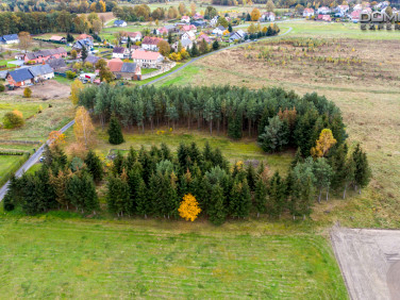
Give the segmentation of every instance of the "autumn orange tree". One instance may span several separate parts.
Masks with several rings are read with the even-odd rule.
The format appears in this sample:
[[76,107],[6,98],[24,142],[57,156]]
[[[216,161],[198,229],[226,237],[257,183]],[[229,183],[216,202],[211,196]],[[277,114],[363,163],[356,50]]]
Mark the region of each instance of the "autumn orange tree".
[[49,139],[53,141],[52,145],[57,146],[60,144],[66,143],[65,142],[65,134],[64,134],[60,131],[51,131],[49,135]]
[[180,217],[181,217],[188,221],[192,221],[193,222],[197,217],[201,211],[199,204],[196,199],[192,194],[187,194],[183,197],[183,201],[182,201],[178,210]]
[[254,21],[258,21],[260,19],[261,15],[261,14],[258,8],[254,8],[251,13],[251,20]]
[[79,101],[79,93],[84,87],[83,83],[80,80],[76,79],[75,80],[71,85],[71,95],[70,97],[72,104],[77,105]]
[[316,142],[316,146],[311,148],[311,155],[315,158],[322,157],[326,156],[326,155],[330,149],[337,141],[334,137],[331,130],[329,129],[323,129],[320,134],[319,138]]
[[87,148],[92,145],[95,141],[95,132],[93,124],[90,116],[88,112],[84,107],[80,106],[76,112],[74,128],[73,128],[75,136],[76,139],[78,143],[83,145]]

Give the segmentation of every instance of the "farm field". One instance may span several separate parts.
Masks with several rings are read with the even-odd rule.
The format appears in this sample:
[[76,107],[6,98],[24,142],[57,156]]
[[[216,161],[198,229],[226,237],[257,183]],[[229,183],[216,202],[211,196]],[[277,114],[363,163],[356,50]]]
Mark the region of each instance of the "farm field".
[[[302,94],[316,92],[335,102],[343,112],[350,144],[360,143],[367,152],[373,173],[373,179],[368,189],[351,201],[345,202],[338,200],[326,205],[316,205],[312,219],[317,220],[326,220],[328,225],[339,220],[342,225],[353,227],[400,227],[400,216],[396,213],[400,208],[399,198],[400,172],[399,158],[400,136],[399,132],[400,120],[400,87],[396,70],[400,64],[400,60],[393,54],[399,50],[398,36],[387,32],[363,32],[353,24],[332,24],[301,21],[297,22],[280,24],[281,31],[293,26],[293,31],[278,43],[276,39],[239,47],[197,61],[187,68],[157,83],[157,85],[200,85],[227,84],[259,88],[273,86],[279,86]],[[297,38],[303,41],[310,39],[315,42],[324,41],[325,45],[315,46],[299,46],[295,47],[286,41]]]
[[2,266],[1,277],[4,283],[0,288],[1,295],[6,298],[18,297],[53,298],[91,298],[95,297],[138,298],[202,298],[206,297],[239,298],[245,297],[266,298],[295,298],[299,299],[322,298],[347,299],[347,293],[336,262],[326,239],[318,235],[254,235],[246,223],[232,225],[231,231],[211,228],[206,224],[190,224],[182,222],[145,221],[137,220],[129,223],[74,219],[65,221],[44,216],[30,219],[1,218],[0,234],[2,238],[0,262]]

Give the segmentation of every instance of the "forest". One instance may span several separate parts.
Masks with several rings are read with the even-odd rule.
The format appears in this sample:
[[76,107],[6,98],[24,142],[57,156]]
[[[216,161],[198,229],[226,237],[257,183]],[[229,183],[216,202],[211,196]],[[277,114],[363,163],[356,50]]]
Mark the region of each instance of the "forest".
[[280,151],[287,148],[300,149],[303,156],[308,157],[312,148],[316,146],[316,142],[323,129],[330,129],[336,142],[336,146],[341,145],[347,137],[340,110],[334,103],[315,93],[298,96],[292,91],[288,92],[280,88],[253,90],[242,87],[221,86],[207,87],[165,87],[157,88],[153,86],[135,87],[113,86],[108,84],[104,84],[99,87],[93,86],[86,87],[79,94],[79,105],[83,106],[88,110],[93,112],[93,117],[98,120],[103,128],[113,114],[117,117],[125,129],[133,132],[137,130],[143,132],[164,126],[169,128],[184,127],[188,129],[205,129],[209,131],[210,135],[223,133],[234,139],[239,139],[245,136],[257,138],[265,151],[270,152]]
[[[207,143],[202,151],[193,143],[189,145],[181,144],[175,154],[164,143],[160,147],[152,146],[150,150],[142,148],[138,151],[131,148],[127,156],[117,153],[111,165],[105,166],[101,160],[93,151],[88,151],[84,160],[74,156],[70,161],[57,145],[46,149],[45,159],[41,169],[33,174],[25,174],[20,178],[12,177],[8,193],[4,199],[4,207],[7,212],[19,208],[26,214],[36,214],[58,209],[65,210],[75,210],[82,213],[95,215],[102,210],[96,186],[106,184],[106,211],[119,217],[156,217],[176,219],[179,215],[194,219],[199,215],[216,225],[224,223],[228,219],[242,219],[250,216],[280,218],[288,216],[305,218],[310,215],[316,200],[321,201],[321,195],[324,190],[328,202],[330,191],[344,191],[343,198],[348,187],[352,187],[361,192],[361,188],[369,184],[370,173],[366,155],[358,145],[350,152],[345,144],[333,149],[328,157],[308,158],[304,160],[298,151],[287,175],[283,176],[276,172],[272,175],[267,165],[260,163],[256,168],[252,164],[244,165],[241,161],[231,165],[218,148],[212,149]],[[195,210],[185,208],[184,204],[187,199],[193,199]],[[184,209],[186,214],[181,214]]]

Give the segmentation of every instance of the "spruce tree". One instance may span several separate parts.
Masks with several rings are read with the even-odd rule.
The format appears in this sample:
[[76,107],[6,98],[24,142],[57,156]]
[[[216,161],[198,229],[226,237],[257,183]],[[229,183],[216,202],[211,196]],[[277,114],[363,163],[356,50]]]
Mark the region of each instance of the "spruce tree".
[[254,191],[255,189],[257,178],[257,174],[251,162],[250,163],[247,168],[247,180],[249,187],[251,191]]
[[96,191],[96,188],[93,180],[90,175],[84,173],[82,176],[81,180],[82,184],[82,197],[84,197],[84,210],[88,212],[92,212],[95,213],[95,211],[99,209],[99,203]]
[[130,199],[129,186],[127,180],[121,174],[121,177],[110,176],[108,180],[107,199],[108,208],[110,212],[117,214],[117,216],[123,217],[125,214],[129,214],[130,209],[129,208]]
[[86,165],[89,172],[92,176],[94,181],[98,184],[103,178],[104,174],[103,165],[99,157],[91,150],[89,150],[84,160],[84,162]]
[[124,140],[122,132],[121,127],[118,120],[115,115],[111,117],[111,118],[108,130],[109,138],[109,142],[114,145],[118,145],[124,142]]
[[256,184],[254,196],[254,206],[257,213],[257,217],[258,217],[266,211],[267,193],[267,188],[266,184],[262,178],[261,177],[257,180]]
[[356,147],[356,148],[353,153],[353,154],[355,165],[354,180],[356,189],[358,188],[359,193],[361,194],[361,190],[362,188],[367,186],[369,183],[371,176],[371,170],[370,170],[367,158],[366,153],[365,154],[358,143]]
[[219,184],[217,184],[212,187],[210,199],[210,208],[208,209],[208,213],[210,221],[215,225],[222,225],[225,221],[226,217],[226,213],[224,205],[224,194],[223,190]]
[[83,45],[81,52],[81,57],[82,61],[85,61],[88,56],[88,52],[86,47],[84,46]]
[[152,213],[152,209],[151,204],[148,197],[148,190],[144,181],[141,179],[136,190],[136,195],[135,199],[136,209],[137,214],[141,215],[147,218],[148,215]]
[[114,156],[112,168],[112,173],[116,176],[118,176],[122,174],[124,167],[125,163],[125,159],[121,153],[118,149],[115,158]]
[[329,189],[331,182],[331,180],[333,173],[331,166],[328,163],[325,157],[320,157],[315,161],[314,166],[314,170],[313,170],[316,180],[316,187],[319,191],[318,196],[318,201],[320,204],[321,200],[322,189],[326,189],[326,200],[328,200],[329,193]]

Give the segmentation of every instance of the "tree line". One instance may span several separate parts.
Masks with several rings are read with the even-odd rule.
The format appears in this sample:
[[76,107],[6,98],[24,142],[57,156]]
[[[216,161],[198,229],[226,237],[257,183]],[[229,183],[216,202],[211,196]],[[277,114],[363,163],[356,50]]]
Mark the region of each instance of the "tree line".
[[244,136],[257,137],[264,149],[269,152],[278,151],[290,147],[295,149],[300,148],[302,155],[306,157],[310,155],[311,148],[315,146],[317,139],[324,128],[330,129],[339,146],[347,137],[340,110],[334,103],[315,93],[298,96],[292,91],[288,92],[280,88],[253,90],[243,87],[220,86],[204,87],[163,87],[157,88],[153,86],[135,87],[121,87],[104,84],[100,86],[89,86],[79,92],[79,105],[84,106],[99,121],[103,128],[110,119],[111,115],[115,115],[126,129],[133,131],[136,126],[138,131],[153,130],[157,127],[166,126],[175,128],[179,126],[191,129],[207,129],[211,135],[216,132],[226,134],[233,139],[239,139]]
[[25,174],[20,178],[12,178],[9,190],[4,199],[4,208],[8,211],[18,208],[29,215],[56,209],[68,209],[86,213],[94,213],[101,211],[95,185],[101,183],[106,175],[106,193],[107,211],[120,217],[133,217],[131,216],[174,218],[178,217],[178,210],[183,198],[187,195],[193,195],[198,202],[202,216],[207,218],[216,225],[222,224],[228,218],[232,219],[247,218],[251,215],[257,216],[264,215],[279,219],[284,216],[303,217],[309,216],[316,201],[321,201],[321,192],[326,191],[326,201],[331,191],[345,191],[351,187],[361,192],[361,188],[367,186],[371,175],[365,154],[358,144],[351,152],[345,143],[331,149],[328,156],[314,159],[310,157],[304,159],[298,151],[287,174],[283,176],[278,172],[272,174],[268,167],[262,162],[257,166],[240,162],[231,165],[218,148],[214,149],[207,143],[202,150],[194,143],[180,144],[175,154],[164,143],[159,147],[153,146],[148,151],[142,147],[138,152],[131,148],[125,157],[118,151],[109,167],[105,167],[99,157],[93,152],[89,151],[83,161],[75,156],[70,161],[59,147],[47,148],[43,165],[35,174]]

